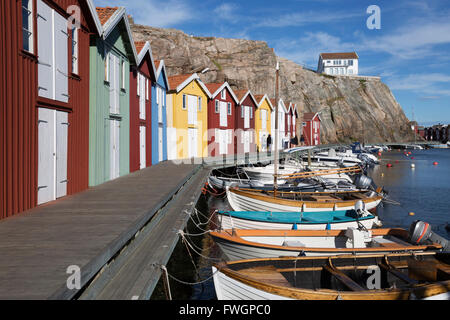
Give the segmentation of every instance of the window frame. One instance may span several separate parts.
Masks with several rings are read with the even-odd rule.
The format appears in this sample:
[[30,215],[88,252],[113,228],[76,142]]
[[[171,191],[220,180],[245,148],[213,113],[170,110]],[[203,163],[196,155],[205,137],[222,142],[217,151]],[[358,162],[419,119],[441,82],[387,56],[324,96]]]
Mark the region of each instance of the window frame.
[[197,99],[198,103],[198,112],[201,112],[202,110],[202,97],[200,96],[198,96],[198,101]]
[[[22,35],[22,50],[23,50],[32,54],[36,53],[35,52],[34,39],[34,7],[33,5],[34,1],[32,0],[28,0],[28,6],[26,9],[23,4],[24,0],[21,0],[22,18],[22,23],[21,27]],[[24,13],[23,15],[25,9],[28,13],[28,24],[27,22],[28,29],[25,28],[23,19]],[[27,32],[28,34],[28,49],[25,48],[24,37],[24,33]]]
[[227,105],[227,115],[232,115],[232,106],[230,102],[228,102]]
[[79,73],[79,32],[78,28],[74,27],[73,26],[71,34],[72,48],[72,73],[78,75]]
[[216,114],[220,113],[219,100],[216,99],[215,102],[215,112]]
[[186,110],[187,108],[187,95],[185,94],[183,94],[182,99],[182,110]]
[[226,99],[226,89],[223,89],[221,92],[221,99]]

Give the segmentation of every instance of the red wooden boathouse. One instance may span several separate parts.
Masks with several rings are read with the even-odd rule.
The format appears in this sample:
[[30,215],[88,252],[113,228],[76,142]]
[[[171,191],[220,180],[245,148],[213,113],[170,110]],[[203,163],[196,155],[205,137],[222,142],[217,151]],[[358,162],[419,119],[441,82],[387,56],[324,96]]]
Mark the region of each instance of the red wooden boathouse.
[[132,172],[152,166],[152,139],[151,116],[152,96],[151,98],[152,89],[152,85],[156,80],[156,74],[154,62],[151,49],[149,42],[134,42],[138,56],[137,66],[131,66],[130,83],[130,172]]
[[258,105],[258,103],[250,90],[235,90],[234,92],[238,99],[239,103],[235,115],[235,125],[236,131],[235,138],[235,154],[252,153],[256,152],[255,116]]
[[101,26],[91,0],[10,0],[1,2],[0,11],[0,39],[2,46],[0,57],[0,74],[1,78],[0,103],[1,108],[0,117],[1,126],[0,169],[1,178],[0,203],[0,218],[8,217],[60,197],[78,192],[88,188],[89,146],[89,40],[92,33],[100,34]]

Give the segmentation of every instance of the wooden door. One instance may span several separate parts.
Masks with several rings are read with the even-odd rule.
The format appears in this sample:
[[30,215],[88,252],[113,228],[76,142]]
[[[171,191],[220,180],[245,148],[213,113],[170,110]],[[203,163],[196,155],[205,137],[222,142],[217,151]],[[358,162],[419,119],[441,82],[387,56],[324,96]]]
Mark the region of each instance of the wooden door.
[[144,126],[140,126],[140,169],[142,169],[146,168],[146,127]]
[[195,128],[188,128],[188,157],[191,158],[196,157],[198,156],[197,147],[197,129]]
[[120,121],[116,120],[109,120],[110,124],[110,179],[117,179],[120,175]]
[[158,128],[158,150],[159,162],[162,162],[163,160],[163,128],[161,124]]
[[197,123],[197,112],[198,106],[197,97],[195,96],[188,95],[188,124],[191,125],[196,125]]

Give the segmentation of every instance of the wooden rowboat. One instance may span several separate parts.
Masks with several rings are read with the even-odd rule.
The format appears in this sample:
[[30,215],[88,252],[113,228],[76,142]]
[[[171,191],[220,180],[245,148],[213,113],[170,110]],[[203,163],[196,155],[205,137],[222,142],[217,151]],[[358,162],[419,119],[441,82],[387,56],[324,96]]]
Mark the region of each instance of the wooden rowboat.
[[226,187],[227,199],[231,207],[236,211],[262,211],[285,212],[315,212],[345,210],[355,210],[355,205],[359,202],[364,202],[366,210],[371,210],[376,208],[383,199],[380,188],[377,192],[369,191],[355,191],[333,192],[315,192],[311,193],[299,192],[278,192],[253,189],[247,189]]
[[229,260],[236,260],[260,258],[272,258],[284,256],[331,256],[345,254],[354,254],[359,255],[373,253],[386,254],[410,251],[419,252],[427,250],[439,250],[443,247],[435,242],[423,245],[415,245],[408,242],[409,232],[403,229],[374,229],[367,232],[354,229],[338,230],[253,230],[229,229],[210,232],[211,236]]
[[439,300],[450,300],[450,253],[423,253],[405,253],[386,255],[375,254],[371,255],[320,257],[305,257],[273,258],[244,260],[214,264],[212,269],[216,295],[219,300],[290,300],[294,299],[305,300],[406,300],[410,299]]
[[370,229],[381,224],[377,217],[367,212],[362,212],[359,214],[354,210],[346,211],[314,212],[276,212],[260,211],[256,212],[248,211],[217,211],[218,223],[221,229],[261,229],[284,230],[323,230],[327,229],[334,230],[345,230],[348,228],[357,228],[361,225],[368,229]]

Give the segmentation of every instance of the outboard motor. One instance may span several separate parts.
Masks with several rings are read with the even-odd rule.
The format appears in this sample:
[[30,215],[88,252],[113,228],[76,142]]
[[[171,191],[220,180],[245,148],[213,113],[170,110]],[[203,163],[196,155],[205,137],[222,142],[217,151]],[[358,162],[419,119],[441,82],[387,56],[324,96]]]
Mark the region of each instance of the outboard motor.
[[358,216],[361,217],[365,215],[365,204],[362,200],[358,200],[355,204],[355,210]]
[[373,179],[365,175],[361,174],[355,178],[354,185],[359,189],[367,189],[372,185],[373,181]]
[[450,241],[432,232],[431,225],[425,222],[419,220],[412,223],[409,231],[410,237],[410,242],[416,245],[424,244],[428,241],[442,245],[444,252],[450,252]]

